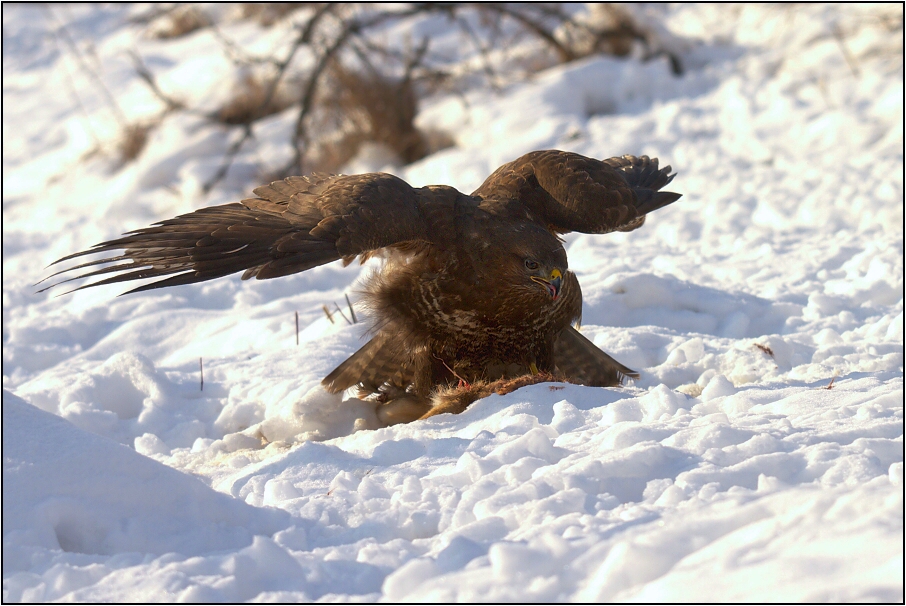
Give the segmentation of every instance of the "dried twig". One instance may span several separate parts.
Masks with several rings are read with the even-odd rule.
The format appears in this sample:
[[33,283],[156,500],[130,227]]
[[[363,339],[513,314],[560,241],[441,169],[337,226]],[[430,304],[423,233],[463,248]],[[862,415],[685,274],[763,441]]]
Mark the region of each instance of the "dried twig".
[[252,137],[252,131],[251,124],[246,124],[242,126],[243,130],[243,135],[229,147],[220,166],[213,176],[202,187],[202,192],[206,194],[222,179],[224,178],[232,164],[233,160],[238,153],[245,142]]
[[342,311],[338,304],[334,303],[336,309],[347,323],[348,324],[352,325],[353,324],[345,315]]
[[[517,6],[507,3],[483,3],[480,9],[491,11],[495,11],[505,15],[516,21],[522,25],[544,41],[557,53],[561,62],[566,62],[571,61],[577,58],[574,52],[559,42],[553,34],[553,30],[549,31],[539,22],[529,17],[524,10],[518,10]],[[566,16],[562,16],[562,20],[568,20]]]
[[770,347],[762,344],[755,343],[755,346],[759,349],[773,358],[774,357],[774,353]]
[[833,27],[833,35],[847,64],[855,77],[860,78],[860,71],[856,61],[850,52],[845,42],[845,36],[839,24],[835,23]]
[[[101,149],[101,141],[92,124],[90,115],[79,93],[72,76],[67,65],[64,70],[66,76],[65,80],[69,88],[79,107],[84,115],[85,122],[87,129],[95,143],[95,148]],[[57,37],[53,37],[58,46],[59,49],[59,43]]]
[[[273,172],[281,174],[302,174],[313,170],[334,170],[356,152],[363,141],[370,140],[389,145],[407,164],[433,151],[431,142],[411,124],[420,94],[458,78],[468,78],[480,72],[492,86],[497,86],[511,70],[495,66],[498,51],[506,62],[507,50],[519,36],[529,35],[542,41],[559,61],[568,61],[607,48],[618,54],[636,39],[648,47],[647,34],[633,22],[630,14],[614,10],[614,25],[605,31],[594,29],[574,18],[559,5],[540,3],[517,4],[495,3],[476,4],[455,2],[379,5],[328,3],[308,5],[309,18],[299,26],[280,60],[252,55],[226,36],[214,23],[206,24],[232,60],[242,66],[264,66],[274,73],[256,78],[257,90],[229,124],[241,129],[225,151],[218,168],[202,186],[203,193],[210,192],[227,174],[246,142],[254,136],[254,122],[274,111],[278,91],[283,91],[294,60],[304,47],[311,59],[294,93],[297,109],[292,137],[293,156],[286,166]],[[383,34],[373,35],[388,23],[429,14],[447,16],[477,53],[478,63],[449,68],[450,58],[440,54],[428,58],[429,37],[424,37],[415,49],[400,51],[399,46],[384,42]],[[362,107],[361,113],[343,112],[337,123],[348,126],[350,118],[361,132],[353,132],[341,144],[339,151],[324,150],[320,137],[324,124],[319,110],[336,113],[332,100],[357,93],[350,91],[328,94],[332,87],[342,89],[362,71],[343,64],[356,59],[369,75],[358,86],[394,90],[393,98],[400,107],[396,115],[377,102]],[[179,102],[161,91],[150,71],[134,56],[137,72],[170,110],[179,107]],[[593,43],[584,45],[563,40],[554,32],[566,23],[586,32]],[[350,74],[346,82],[336,74]]]
[[343,293],[345,298],[354,324],[357,323],[357,319],[353,308],[349,298],[347,294]]
[[[277,88],[293,58],[300,47],[309,43],[316,27],[324,17],[335,10],[336,6],[332,3],[327,3],[318,9],[312,17],[302,29],[300,34],[290,48],[288,53],[284,60],[275,63],[276,73],[270,83],[259,107],[242,125],[243,129],[242,137],[238,140],[228,149],[220,166],[211,179],[205,182],[202,188],[204,193],[208,193],[227,173],[235,157],[245,142],[253,136],[252,123],[271,102]],[[301,160],[298,163],[301,168]],[[287,173],[290,171],[281,171]]]
[[199,359],[200,377],[200,391],[203,391],[204,380],[203,375],[203,364],[201,356]]
[[471,39],[474,46],[478,48],[482,63],[483,68],[493,91],[500,91],[500,86],[497,80],[497,74],[495,69],[493,68],[488,45],[483,44],[478,35],[471,26],[466,18],[458,18],[457,23],[462,31]]
[[350,38],[364,30],[377,26],[389,20],[400,18],[428,10],[417,6],[401,11],[381,11],[369,19],[361,20],[354,18],[342,22],[342,28],[333,41],[321,54],[311,72],[305,85],[293,138],[295,153],[293,160],[284,172],[288,173],[294,170],[299,173],[303,172],[303,155],[308,143],[308,131],[306,125],[306,120],[314,106],[315,93],[321,81],[322,74],[333,59],[346,44]]
[[277,61],[270,57],[256,57],[248,53],[235,42],[227,37],[220,29],[217,24],[210,24],[210,30],[213,36],[219,41],[226,51],[227,54],[235,64],[244,65],[255,65],[266,64],[277,65]]
[[333,324],[335,323],[330,310],[326,304],[325,303],[322,307],[322,308],[329,321]]
[[[100,89],[113,111],[115,117],[122,127],[125,127],[128,121],[123,111],[99,74],[86,62],[75,41],[71,36],[65,24],[60,20],[49,6],[44,6],[45,11],[58,23],[56,31],[69,48],[81,67],[98,85]],[[58,36],[54,36],[55,41]]]
[[146,82],[151,90],[167,107],[167,111],[171,111],[185,108],[184,104],[175,100],[163,92],[157,84],[153,75],[147,67],[141,57],[136,50],[132,49],[129,53],[137,74]]

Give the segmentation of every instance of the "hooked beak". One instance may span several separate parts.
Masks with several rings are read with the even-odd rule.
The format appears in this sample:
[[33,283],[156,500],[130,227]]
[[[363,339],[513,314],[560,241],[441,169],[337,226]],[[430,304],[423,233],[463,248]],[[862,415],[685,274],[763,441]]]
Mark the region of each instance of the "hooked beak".
[[545,279],[538,276],[531,276],[531,280],[545,287],[553,300],[557,300],[561,291],[562,279],[562,274],[559,269],[554,268],[551,272],[549,279]]

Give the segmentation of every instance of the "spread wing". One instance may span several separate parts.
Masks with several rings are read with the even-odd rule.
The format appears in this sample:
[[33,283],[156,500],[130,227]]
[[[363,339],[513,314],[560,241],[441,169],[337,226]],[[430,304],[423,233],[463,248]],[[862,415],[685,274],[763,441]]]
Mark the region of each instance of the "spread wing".
[[[322,384],[328,392],[337,393],[359,384],[366,392],[379,393],[384,384],[393,385],[403,389],[412,383],[415,373],[414,353],[401,336],[384,333],[379,333],[323,379]],[[625,377],[639,380],[640,374],[622,364],[601,350],[570,325],[558,335],[554,345],[554,359],[558,371],[571,382],[589,386],[609,387],[621,385]]]
[[194,283],[244,271],[242,278],[268,279],[295,273],[342,258],[347,261],[385,247],[428,239],[430,233],[422,212],[423,194],[395,176],[383,172],[349,176],[316,174],[303,177],[291,177],[253,190],[257,197],[230,204],[205,208],[157,223],[60,259],[56,263],[96,253],[107,253],[104,257],[57,272],[45,279],[78,269],[93,269],[44,287],[39,293],[64,282],[109,274],[115,275],[76,288],[148,278],[164,278],[127,292],[134,292],[169,286]]
[[557,368],[564,376],[573,382],[584,385],[606,387],[621,385],[624,377],[629,377],[637,380],[641,377],[637,372],[621,364],[601,350],[574,328],[570,326],[561,332],[554,344],[554,357]]
[[391,335],[387,333],[379,333],[322,380],[322,384],[328,392],[337,393],[358,384],[371,393],[378,393],[381,387],[386,383],[404,388],[413,382],[414,373],[412,346],[399,335]]
[[607,233],[613,231],[629,231],[642,226],[646,214],[678,200],[682,194],[658,191],[673,180],[670,165],[659,170],[657,158],[626,156],[599,160],[574,153],[555,150],[531,152],[497,169],[472,195],[483,199],[482,208],[499,215],[525,215],[556,233],[575,231],[587,233]]

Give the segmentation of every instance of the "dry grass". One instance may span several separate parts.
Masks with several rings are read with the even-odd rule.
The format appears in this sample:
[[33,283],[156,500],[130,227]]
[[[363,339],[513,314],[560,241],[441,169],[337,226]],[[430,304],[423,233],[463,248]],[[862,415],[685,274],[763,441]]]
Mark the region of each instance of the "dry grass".
[[140,155],[147,143],[149,134],[153,125],[145,124],[132,124],[124,128],[120,139],[117,145],[117,152],[118,160],[123,164],[130,162]]
[[274,94],[268,99],[268,85],[263,83],[261,79],[248,73],[236,86],[234,95],[214,114],[213,118],[219,122],[231,125],[244,125],[259,119],[282,111],[297,102],[288,92],[285,87],[278,87]]
[[279,3],[271,2],[253,3],[249,2],[240,4],[240,14],[242,19],[254,19],[261,25],[265,27],[269,27],[290,14],[309,4],[310,3],[296,2]]
[[671,68],[675,74],[680,75],[683,69],[678,57],[660,47],[644,24],[637,22],[634,16],[624,7],[617,3],[597,3],[591,5],[588,14],[579,19],[565,22],[555,31],[555,37],[569,50],[574,59],[598,53],[616,56],[628,56],[635,48],[639,48],[646,59],[662,55],[667,56],[671,63]]
[[586,46],[581,49],[585,55],[596,53],[602,53],[617,56],[625,56],[631,53],[635,42],[646,39],[646,34],[635,22],[634,18],[624,9],[617,4],[609,3],[593,5],[592,14],[595,18],[595,25],[591,27],[589,39]]
[[159,39],[169,39],[181,37],[210,25],[210,20],[200,9],[192,5],[180,5],[154,21],[149,35]]
[[[640,44],[650,50],[645,30],[633,21],[630,13],[615,5],[597,5],[588,17],[575,20],[564,7],[554,4],[457,3],[408,5],[409,11],[377,4],[367,8],[358,5],[309,3],[308,20],[301,20],[293,47],[279,57],[253,57],[222,35],[210,20],[220,13],[206,13],[203,5],[185,5],[154,11],[153,28],[161,39],[181,36],[210,25],[226,51],[246,72],[227,101],[207,117],[224,125],[245,127],[243,136],[226,151],[221,167],[203,187],[206,192],[224,177],[242,145],[253,136],[252,124],[259,119],[298,106],[296,125],[292,132],[293,160],[278,172],[335,171],[360,154],[366,160],[374,154],[362,146],[371,142],[390,163],[408,164],[455,143],[450,135],[440,132],[421,132],[414,124],[421,96],[463,90],[482,78],[508,83],[528,68],[529,72],[598,52],[626,55]],[[432,55],[430,36],[404,45],[404,50],[381,39],[380,29],[400,20],[419,19],[432,14],[446,16],[461,35],[462,43],[482,56],[481,66],[457,70]],[[268,27],[307,4],[285,3],[237,4],[239,19],[254,20]],[[299,47],[308,47],[316,60],[309,74],[290,84],[292,58]],[[542,42],[542,50],[527,57],[509,56],[506,50],[529,36]],[[158,90],[150,73],[145,79],[171,110],[182,104]]]
[[332,69],[333,91],[323,100],[351,120],[354,125],[353,131],[348,137],[352,138],[355,147],[366,140],[384,144],[395,152],[401,160],[408,163],[425,156],[426,147],[422,134],[413,126],[418,107],[418,100],[409,80],[396,81],[376,73],[365,73],[352,71],[336,64]]
[[322,144],[317,157],[315,169],[327,171],[335,170],[356,156],[364,143],[372,142],[387,148],[402,163],[408,164],[453,144],[452,137],[438,131],[425,133],[416,128],[414,121],[418,111],[418,98],[411,80],[390,78],[375,72],[358,72],[336,64],[331,67],[329,91],[319,100],[320,110],[331,117],[343,134],[331,142]]

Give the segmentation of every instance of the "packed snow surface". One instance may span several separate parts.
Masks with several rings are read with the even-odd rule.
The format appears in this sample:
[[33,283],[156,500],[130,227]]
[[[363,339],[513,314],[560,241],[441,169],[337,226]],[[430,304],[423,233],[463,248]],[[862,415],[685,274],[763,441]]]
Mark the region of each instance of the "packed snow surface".
[[[117,298],[122,284],[58,296],[34,293],[50,261],[157,220],[246,196],[266,172],[287,163],[294,110],[261,120],[225,180],[206,197],[200,191],[237,135],[191,112],[172,112],[152,131],[142,155],[120,167],[108,155],[122,125],[160,114],[162,105],[135,72],[128,50],[138,48],[162,87],[202,110],[226,98],[237,69],[209,28],[172,40],[151,40],[131,18],[136,6],[3,6],[3,601],[65,601],[903,601],[903,6],[651,6],[631,9],[686,69],[675,77],[666,59],[594,57],[552,68],[498,91],[475,88],[423,101],[418,125],[448,132],[456,144],[407,167],[395,166],[371,148],[350,163],[349,171],[390,170],[417,186],[442,182],[470,192],[498,165],[533,149],[558,148],[598,157],[628,154],[657,156],[679,174],[669,188],[685,195],[632,234],[567,235],[567,253],[584,291],[583,333],[643,378],[620,389],[544,383],[478,401],[461,415],[380,428],[371,403],[324,392],[319,380],[361,345],[365,327],[326,317],[321,305],[345,307],[370,268],[325,266],[279,280],[242,282],[236,277]],[[217,31],[260,55],[282,48],[292,26],[224,20]],[[443,21],[429,20],[421,28],[444,41]],[[102,79],[123,113],[119,116],[90,72]]]

